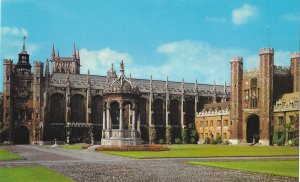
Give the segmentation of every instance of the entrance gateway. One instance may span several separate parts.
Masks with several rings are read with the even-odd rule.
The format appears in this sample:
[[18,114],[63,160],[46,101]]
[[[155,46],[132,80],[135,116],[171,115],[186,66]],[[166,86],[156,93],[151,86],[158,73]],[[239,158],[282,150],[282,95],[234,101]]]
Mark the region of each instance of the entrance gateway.
[[246,131],[247,139],[247,143],[258,143],[260,138],[260,131],[259,133],[260,127],[259,128],[260,123],[259,116],[255,114],[251,115],[250,115],[247,120],[247,126]]
[[14,144],[29,144],[29,131],[25,125],[21,125],[16,127],[15,126],[14,133]]

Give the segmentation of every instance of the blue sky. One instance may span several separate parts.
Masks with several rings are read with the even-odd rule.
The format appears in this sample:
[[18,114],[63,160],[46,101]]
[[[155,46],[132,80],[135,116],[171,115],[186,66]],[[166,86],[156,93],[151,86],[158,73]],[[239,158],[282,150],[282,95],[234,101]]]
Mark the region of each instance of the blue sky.
[[[1,7],[1,59],[10,58],[16,62],[18,54],[22,46],[22,36],[27,35],[26,45],[32,61],[50,59],[52,44],[59,50],[61,56],[71,56],[74,42],[80,50],[82,67],[81,72],[85,74],[89,68],[92,74],[104,75],[113,62],[118,70],[120,60],[124,60],[127,75],[131,73],[132,77],[143,78],[149,78],[152,74],[154,79],[164,79],[168,76],[169,80],[180,81],[184,77],[185,81],[193,83],[197,77],[199,83],[213,83],[214,79],[219,85],[229,81],[230,56],[243,56],[245,69],[258,66],[258,52],[260,48],[268,46],[267,26],[269,26],[269,46],[275,49],[275,65],[289,66],[290,53],[299,50],[300,6],[300,1],[296,0],[278,1],[271,0],[241,1],[225,1],[213,0],[209,1],[193,0],[117,0],[86,1],[72,0],[2,0]],[[0,90],[4,89],[1,83]],[[1,64],[1,76],[3,69]]]

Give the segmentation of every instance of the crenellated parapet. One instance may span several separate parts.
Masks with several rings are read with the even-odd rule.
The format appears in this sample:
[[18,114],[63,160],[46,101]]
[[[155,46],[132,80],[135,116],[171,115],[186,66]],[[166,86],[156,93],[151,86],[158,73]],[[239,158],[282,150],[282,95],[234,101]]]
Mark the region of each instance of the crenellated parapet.
[[295,52],[291,53],[291,58],[299,58],[300,56],[300,52]]
[[261,48],[259,52],[260,56],[262,54],[274,54],[274,49],[272,48]]
[[274,70],[274,74],[277,75],[281,75],[286,76],[290,75],[290,68],[289,67],[281,66],[277,66],[275,65],[273,66]]
[[201,112],[197,112],[196,117],[200,117],[211,116],[218,116],[222,115],[222,116],[226,115],[230,115],[230,109],[228,108],[224,109],[220,109],[208,110],[209,111],[205,110]]
[[239,62],[243,62],[243,57],[241,56],[231,56],[230,61],[230,62],[234,62],[238,61]]

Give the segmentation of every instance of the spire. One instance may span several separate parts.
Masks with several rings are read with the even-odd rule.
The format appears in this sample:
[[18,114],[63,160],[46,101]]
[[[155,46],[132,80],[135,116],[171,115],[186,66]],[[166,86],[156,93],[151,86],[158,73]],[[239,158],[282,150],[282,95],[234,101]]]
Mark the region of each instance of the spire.
[[76,49],[75,44],[74,42],[73,53],[72,57],[73,55],[73,59],[76,59]]
[[131,72],[129,76],[129,80],[131,83]]
[[120,76],[124,77],[124,73],[125,69],[124,71],[124,66],[123,59],[120,64],[120,73],[121,75]]
[[51,57],[52,55],[52,60],[54,60],[55,56],[55,51],[54,44],[53,42],[52,52]]
[[168,81],[168,77],[167,75],[166,82],[166,91],[168,91],[169,84]]
[[25,44],[26,36],[23,36],[23,47],[22,51],[25,51]]
[[226,80],[224,83],[224,92],[225,94],[227,90],[226,87]]
[[58,48],[57,51],[57,57],[60,57]]
[[184,78],[182,78],[181,88],[182,92],[183,94],[184,92]]
[[150,91],[152,91],[152,83],[153,85],[152,80],[152,74],[150,77]]
[[195,85],[195,91],[198,91],[198,83],[196,78]]

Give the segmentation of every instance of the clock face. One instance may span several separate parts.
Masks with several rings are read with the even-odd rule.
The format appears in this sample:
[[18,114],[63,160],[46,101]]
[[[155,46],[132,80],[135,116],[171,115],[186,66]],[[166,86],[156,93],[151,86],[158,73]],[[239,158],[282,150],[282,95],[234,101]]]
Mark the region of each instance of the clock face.
[[20,99],[27,99],[29,96],[30,92],[27,88],[23,87],[22,88],[18,88],[17,90],[17,94]]

